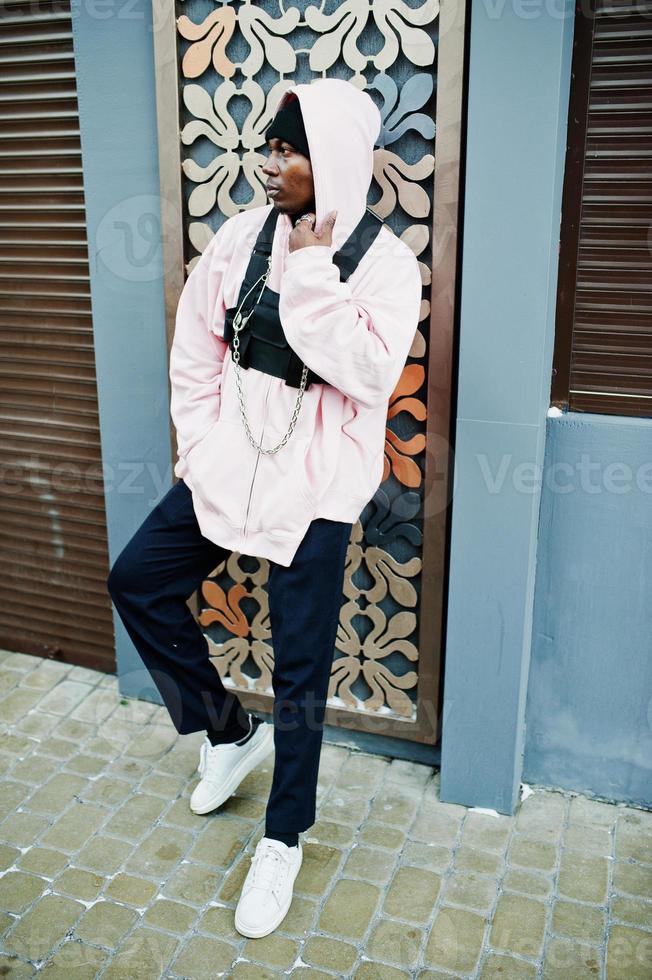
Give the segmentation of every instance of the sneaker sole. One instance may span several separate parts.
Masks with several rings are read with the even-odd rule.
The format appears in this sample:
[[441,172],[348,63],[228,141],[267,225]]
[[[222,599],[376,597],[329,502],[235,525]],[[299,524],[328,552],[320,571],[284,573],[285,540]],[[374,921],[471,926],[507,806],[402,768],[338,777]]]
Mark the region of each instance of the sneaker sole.
[[231,797],[245,777],[254,768],[274,750],[274,727],[265,722],[266,726],[264,736],[250,753],[240,763],[233,771],[228,783],[223,784],[211,799],[199,808],[189,805],[192,812],[201,815],[211,812]]
[[276,930],[286,916],[292,903],[294,885],[302,864],[303,858],[303,852],[301,852],[301,859],[296,870],[292,883],[292,887],[289,900],[285,908],[280,911],[272,923],[258,929],[248,929],[240,923],[238,918],[237,909],[234,918],[234,923],[235,927],[240,934],[248,938],[261,938]]

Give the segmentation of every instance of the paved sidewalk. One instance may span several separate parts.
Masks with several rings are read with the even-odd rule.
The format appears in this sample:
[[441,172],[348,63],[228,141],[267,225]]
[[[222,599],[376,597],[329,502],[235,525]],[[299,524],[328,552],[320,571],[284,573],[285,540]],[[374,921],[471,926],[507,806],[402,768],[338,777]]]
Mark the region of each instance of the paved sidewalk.
[[254,847],[262,834],[274,756],[248,776],[230,802],[206,817],[188,810],[202,734],[177,737],[164,708],[119,697],[116,677],[35,657],[0,652],[0,763],[4,777],[0,802],[0,975],[4,977],[84,978],[203,978],[354,977],[363,980],[448,977],[640,980],[652,978],[652,812],[587,800],[581,796],[528,789],[514,818],[439,802],[437,773],[431,767],[375,756],[324,742],[320,772],[318,821],[303,835],[304,857],[289,914],[276,932],[262,939],[245,939],[233,929],[233,914]]

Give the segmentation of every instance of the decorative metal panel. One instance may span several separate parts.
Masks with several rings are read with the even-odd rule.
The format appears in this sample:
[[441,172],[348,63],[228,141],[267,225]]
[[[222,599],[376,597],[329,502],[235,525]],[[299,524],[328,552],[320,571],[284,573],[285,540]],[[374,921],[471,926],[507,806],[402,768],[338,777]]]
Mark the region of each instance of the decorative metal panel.
[[[349,0],[316,4],[278,2],[213,4],[200,0],[178,4],[174,42],[160,22],[157,43],[159,129],[161,136],[162,190],[166,205],[174,204],[175,174],[178,170],[186,273],[225,218],[243,209],[268,204],[261,168],[266,157],[264,131],[283,92],[292,84],[320,77],[344,77],[371,95],[382,114],[382,128],[375,152],[374,179],[367,202],[412,249],[419,260],[424,288],[419,327],[404,370],[391,398],[387,418],[383,481],[353,528],[348,550],[343,597],[325,721],[432,743],[437,740],[442,574],[445,506],[438,502],[428,524],[427,504],[428,468],[448,473],[448,441],[433,442],[449,415],[439,405],[436,426],[429,425],[428,404],[448,372],[448,352],[442,347],[441,377],[430,381],[432,245],[440,7],[438,1]],[[225,683],[250,696],[242,702],[270,709],[273,650],[267,595],[268,561],[234,553],[203,584],[199,623],[205,628],[214,661]],[[424,530],[440,553],[431,559],[430,592],[424,592]],[[181,282],[177,280],[168,295],[169,337]],[[170,223],[165,231],[168,253],[175,250],[180,237]],[[460,105],[457,75],[451,80],[454,107]],[[460,21],[450,23],[459,53]],[[178,97],[178,119],[170,89],[174,80]],[[176,129],[181,140],[173,145],[169,127]],[[458,163],[455,132],[452,161]],[[429,603],[439,612],[429,616]]]

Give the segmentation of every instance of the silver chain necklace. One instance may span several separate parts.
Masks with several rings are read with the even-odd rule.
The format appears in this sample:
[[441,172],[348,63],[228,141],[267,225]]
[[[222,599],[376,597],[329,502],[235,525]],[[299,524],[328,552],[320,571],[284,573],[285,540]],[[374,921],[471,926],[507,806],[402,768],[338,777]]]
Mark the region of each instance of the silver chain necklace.
[[[246,325],[261,297],[270,274],[272,258],[270,254],[267,261],[267,270],[250,288],[239,305],[233,321],[233,330],[234,334],[232,358],[236,368],[236,383],[241,416],[248,439],[254,448],[266,454],[272,454],[278,452],[287,442],[295,427],[300,410],[308,373],[308,367],[304,364],[298,393],[288,429],[282,440],[275,447],[267,449],[257,443],[252,433],[247,419],[244,393],[242,388],[239,344],[239,333]],[[256,300],[251,309],[244,317],[241,313],[242,307],[247,297],[257,285],[262,282],[262,286]]]

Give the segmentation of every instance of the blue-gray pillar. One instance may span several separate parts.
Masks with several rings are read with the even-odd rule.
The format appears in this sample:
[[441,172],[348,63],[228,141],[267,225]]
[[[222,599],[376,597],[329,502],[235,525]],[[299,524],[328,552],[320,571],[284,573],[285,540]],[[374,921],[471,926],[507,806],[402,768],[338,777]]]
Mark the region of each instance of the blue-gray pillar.
[[[158,169],[155,83],[151,4],[143,0],[125,5],[73,4],[73,28],[81,134],[96,365],[109,552],[111,563],[172,481]],[[120,691],[159,700],[121,623],[114,611]]]
[[540,468],[543,462],[546,414],[549,403],[556,295],[559,230],[573,33],[573,3],[539,6],[526,12],[522,6],[473,4],[471,23],[467,153],[464,213],[459,374],[442,744],[441,800],[514,812],[521,780],[540,489]]

